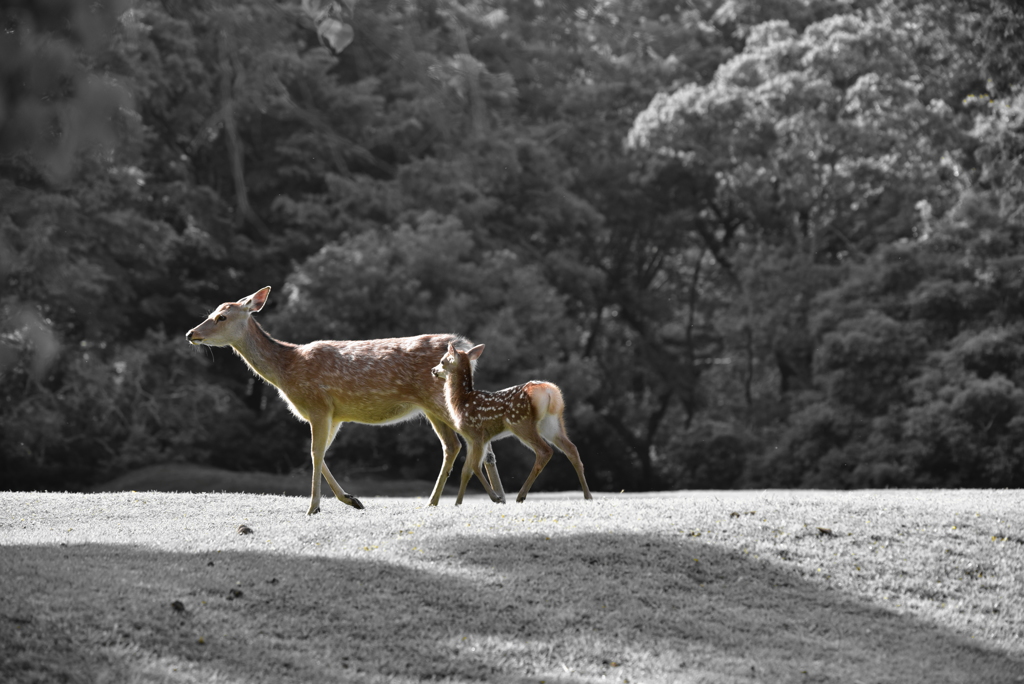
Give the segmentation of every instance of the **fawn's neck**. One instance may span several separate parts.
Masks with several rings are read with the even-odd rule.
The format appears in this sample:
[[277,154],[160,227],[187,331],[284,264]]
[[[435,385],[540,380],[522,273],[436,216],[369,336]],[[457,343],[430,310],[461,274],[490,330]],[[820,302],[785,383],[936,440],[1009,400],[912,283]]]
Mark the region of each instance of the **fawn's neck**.
[[274,386],[280,388],[287,369],[295,355],[296,345],[272,338],[254,319],[250,318],[248,324],[247,334],[232,347],[246,362],[255,373]]
[[449,411],[456,420],[460,421],[463,413],[462,409],[466,403],[476,392],[473,386],[472,374],[458,371],[449,375],[445,385],[445,396]]

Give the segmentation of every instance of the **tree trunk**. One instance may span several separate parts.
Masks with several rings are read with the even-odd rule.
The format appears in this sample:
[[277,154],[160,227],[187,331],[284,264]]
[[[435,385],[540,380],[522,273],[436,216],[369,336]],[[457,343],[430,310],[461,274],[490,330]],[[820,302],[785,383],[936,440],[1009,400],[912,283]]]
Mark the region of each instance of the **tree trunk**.
[[[227,31],[223,31],[221,35],[220,66],[221,115],[236,197],[236,214],[235,219],[236,227],[241,227],[247,223],[252,226],[258,235],[264,239],[269,238],[269,230],[253,209],[249,201],[244,170],[244,145],[239,135],[235,116],[234,83],[236,76],[230,49],[230,38]],[[237,78],[241,78],[240,72]]]

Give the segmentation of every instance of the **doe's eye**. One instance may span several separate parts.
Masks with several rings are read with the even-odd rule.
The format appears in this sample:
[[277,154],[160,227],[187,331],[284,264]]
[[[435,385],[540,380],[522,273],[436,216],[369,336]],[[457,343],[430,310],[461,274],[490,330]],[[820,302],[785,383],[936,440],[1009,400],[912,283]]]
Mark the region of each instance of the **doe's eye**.
[[216,319],[215,318],[216,322],[220,322],[226,320],[226,316],[222,314],[220,315],[218,315]]

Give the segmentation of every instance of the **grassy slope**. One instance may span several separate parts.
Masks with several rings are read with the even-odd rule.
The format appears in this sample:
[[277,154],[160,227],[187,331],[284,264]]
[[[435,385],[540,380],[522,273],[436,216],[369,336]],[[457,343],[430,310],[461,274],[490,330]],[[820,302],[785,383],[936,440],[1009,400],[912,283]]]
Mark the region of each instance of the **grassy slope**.
[[[538,494],[522,504],[494,505],[477,497],[458,510],[449,496],[433,509],[422,499],[366,498],[367,510],[359,512],[327,499],[322,515],[307,519],[302,498],[235,494],[72,494],[0,493],[0,682],[141,682],[484,681],[561,684],[584,682],[1024,682],[1024,494],[1017,491],[800,493],[682,493],[666,496],[599,495],[594,502]],[[243,522],[253,534],[236,533]]]

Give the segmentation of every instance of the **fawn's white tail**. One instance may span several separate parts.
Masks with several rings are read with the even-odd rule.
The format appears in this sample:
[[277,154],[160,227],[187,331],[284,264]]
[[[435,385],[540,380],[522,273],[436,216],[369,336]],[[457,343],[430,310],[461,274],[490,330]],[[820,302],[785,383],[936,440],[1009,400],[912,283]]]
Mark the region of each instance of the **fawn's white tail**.
[[517,496],[517,502],[522,502],[536,479],[552,457],[553,452],[549,441],[567,456],[577,473],[585,498],[592,499],[578,451],[567,435],[564,424],[564,399],[558,387],[551,383],[534,381],[495,392],[475,391],[473,384],[473,364],[485,348],[480,344],[466,352],[449,343],[446,353],[432,370],[436,376],[445,380],[445,398],[456,429],[467,441],[468,452],[462,472],[460,488],[456,504],[461,504],[470,477],[474,474],[488,487],[479,467],[490,441],[512,434],[535,452],[535,465]]
[[[356,508],[364,508],[360,501],[343,490],[323,460],[342,423],[390,424],[424,414],[443,445],[444,461],[431,496],[430,505],[436,505],[461,447],[443,394],[430,369],[448,348],[466,347],[470,344],[460,336],[440,334],[364,341],[320,341],[299,345],[275,340],[251,316],[263,308],[271,289],[267,287],[238,301],[221,304],[200,324],[185,335],[192,345],[231,346],[259,376],[276,387],[294,414],[310,424],[313,471],[309,515],[320,512],[321,473],[338,499]],[[504,492],[491,454],[486,465],[490,482],[486,487],[493,500],[504,502]]]

